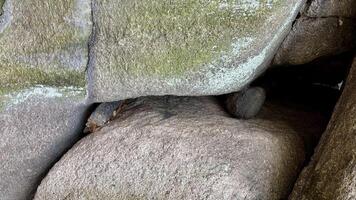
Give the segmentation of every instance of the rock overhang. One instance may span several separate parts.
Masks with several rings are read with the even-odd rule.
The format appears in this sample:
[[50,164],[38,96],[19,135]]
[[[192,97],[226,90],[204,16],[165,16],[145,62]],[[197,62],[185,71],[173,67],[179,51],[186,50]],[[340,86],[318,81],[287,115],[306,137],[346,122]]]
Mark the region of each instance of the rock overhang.
[[[185,95],[190,96],[223,94],[240,90],[248,84],[264,70],[287,33],[303,2],[294,0],[285,1],[277,0],[204,1],[190,0],[175,2],[161,0],[147,1],[123,1],[119,4],[113,1],[66,0],[60,3],[52,2],[5,0],[4,13],[0,18],[0,56],[1,68],[0,95],[8,94],[39,86],[76,88],[87,90],[89,102],[111,101],[150,95]],[[48,13],[54,13],[47,17]]]

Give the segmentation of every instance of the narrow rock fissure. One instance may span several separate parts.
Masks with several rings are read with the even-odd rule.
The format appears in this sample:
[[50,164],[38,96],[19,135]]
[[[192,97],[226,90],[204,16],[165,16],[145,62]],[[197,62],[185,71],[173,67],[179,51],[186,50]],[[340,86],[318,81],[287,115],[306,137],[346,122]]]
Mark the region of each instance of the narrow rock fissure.
[[[30,199],[34,198],[37,188],[49,172],[60,159],[79,141],[87,135],[84,131],[86,126],[86,122],[87,122],[90,116],[94,111],[98,105],[98,104],[90,102],[87,97],[86,102],[89,106],[86,111],[84,117],[82,118],[80,128],[78,130],[77,138],[73,138],[70,145],[64,150],[62,154],[55,159],[49,166],[40,176],[41,177],[36,184],[36,189],[32,192],[32,196],[28,198]],[[92,25],[91,32],[88,40],[87,49],[88,53],[87,54],[87,62],[85,70],[85,73],[87,73],[87,85],[91,84],[90,83],[90,72],[92,71],[91,66],[91,50],[93,45],[95,41],[95,26],[93,10],[93,0],[90,0],[91,10],[91,14],[90,18]],[[0,6],[5,2],[5,0],[0,0]],[[88,88],[87,91],[87,95],[91,93],[90,92]],[[1,16],[1,11],[0,14]]]
[[91,103],[91,93],[93,81],[92,82],[93,69],[94,55],[92,51],[94,45],[96,40],[96,24],[94,18],[95,3],[94,1],[96,0],[90,0],[91,14],[91,19],[92,27],[90,36],[88,42],[88,55],[87,53],[88,59],[86,68],[87,78],[87,98],[88,103]]
[[[320,134],[313,138],[309,144],[305,141],[311,139],[305,139],[305,136],[302,136],[304,141],[306,155],[305,156],[305,160],[301,167],[299,172],[294,182],[291,186],[289,193],[289,199],[292,194],[292,191],[295,190],[295,185],[300,178],[302,174],[303,170],[305,170],[313,161],[315,154],[315,152],[319,145],[324,134],[326,134],[328,124],[330,123],[331,117],[340,98],[343,91],[344,91],[345,83],[351,68],[354,51],[338,55],[347,60],[349,56],[350,61],[348,64],[344,63],[345,67],[340,71],[344,71],[343,77],[339,81],[338,87],[325,84],[316,84],[316,86],[329,90],[329,94],[324,91],[324,95],[317,96],[321,94],[314,94],[314,97],[317,97],[318,101],[311,103],[312,107],[315,107],[315,103],[318,102],[321,104],[328,102],[328,106],[323,109],[324,114],[324,118],[320,126]],[[310,96],[307,98],[313,98],[310,92],[309,94],[305,94],[305,96]],[[332,95],[331,95],[330,91],[333,90]],[[325,101],[319,101],[324,99]],[[307,104],[312,101],[308,101]]]
[[38,180],[34,185],[37,185],[31,193],[31,195],[29,198],[29,199],[33,199],[36,193],[38,187],[41,183],[44,178],[46,177],[50,170],[54,167],[57,162],[61,160],[64,155],[71,149],[72,149],[75,144],[87,135],[84,132],[85,127],[87,120],[98,105],[99,104],[94,104],[90,106],[89,106],[85,113],[85,114],[82,119],[80,124],[80,128],[77,129],[78,133],[76,138],[72,138],[67,148],[63,150],[62,154],[61,154],[51,162],[47,168],[43,173],[39,175],[39,179]]
[[302,9],[300,13],[303,15],[305,14],[305,11],[306,13],[309,9],[313,1],[314,0],[307,0],[304,7]]

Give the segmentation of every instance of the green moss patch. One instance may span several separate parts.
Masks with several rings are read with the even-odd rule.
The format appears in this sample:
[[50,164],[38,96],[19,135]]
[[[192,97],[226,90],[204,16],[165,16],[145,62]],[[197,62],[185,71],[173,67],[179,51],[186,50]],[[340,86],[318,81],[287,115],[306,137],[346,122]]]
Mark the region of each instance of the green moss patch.
[[[17,91],[37,85],[42,85],[50,87],[64,87],[71,86],[80,88],[85,87],[86,81],[85,74],[86,60],[80,58],[76,55],[72,58],[69,56],[77,51],[81,51],[78,54],[87,55],[87,48],[91,27],[89,28],[90,12],[81,10],[76,0],[48,1],[29,0],[23,1],[16,0],[11,2],[13,7],[11,24],[0,34],[0,95],[6,94]],[[72,68],[81,68],[77,71]],[[6,0],[0,0],[0,4]]]
[[[110,59],[111,65],[104,65],[99,67],[106,68],[110,68],[109,71],[117,71],[124,70],[132,75],[149,75],[172,76],[181,75],[186,72],[193,70],[202,65],[209,63],[231,49],[231,45],[236,39],[249,36],[256,33],[268,17],[282,1],[278,0],[259,0],[251,1],[256,7],[249,7],[249,1],[235,0],[212,0],[208,1],[194,0],[175,1],[167,0],[122,0],[117,6],[117,10],[113,9],[113,13],[100,13],[99,20],[103,23],[109,19],[108,14],[115,20],[114,25],[107,23],[110,26],[102,30],[99,37],[103,37],[108,38],[101,44],[100,48],[105,48],[115,56]],[[116,3],[112,2],[110,3],[102,3],[101,8]]]
[[85,88],[86,82],[85,73],[80,73],[75,71],[63,70],[44,71],[40,69],[36,68],[30,68],[14,66],[0,66],[0,96],[11,92],[19,90],[36,85],[43,85],[57,87],[74,86],[72,87]]

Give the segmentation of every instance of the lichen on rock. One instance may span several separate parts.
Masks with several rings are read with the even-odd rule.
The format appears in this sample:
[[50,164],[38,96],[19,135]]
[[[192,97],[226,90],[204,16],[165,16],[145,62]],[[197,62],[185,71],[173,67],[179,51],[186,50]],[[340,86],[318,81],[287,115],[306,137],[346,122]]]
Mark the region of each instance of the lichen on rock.
[[227,0],[223,1],[217,0],[206,1],[192,0],[178,1],[156,0],[122,0],[119,5],[108,1],[97,2],[99,8],[106,8],[97,14],[99,21],[103,22],[108,16],[116,22],[110,22],[99,30],[99,40],[103,40],[102,47],[107,45],[108,51],[115,55],[110,58],[112,65],[101,66],[114,71],[117,67],[117,74],[123,69],[134,75],[146,74],[164,76],[174,76],[181,75],[202,65],[208,63],[221,56],[222,52],[230,52],[232,42],[239,38],[245,37],[254,32],[264,23],[264,18],[272,13],[277,4],[281,4],[281,0]]
[[113,0],[100,1],[93,0],[93,21],[95,25],[93,42],[91,46],[89,68],[91,73],[89,77],[89,96],[91,100],[96,102],[113,101],[152,95],[172,95],[187,96],[224,94],[239,91],[265,70],[274,53],[284,38],[304,1],[294,0],[283,1],[279,0],[188,0],[180,1],[158,0],[123,0],[118,3]]
[[62,87],[84,88],[86,84],[86,67],[88,60],[88,43],[92,28],[90,1],[86,0],[41,1],[35,0],[0,0],[0,9],[4,3],[6,10],[0,21],[0,56],[0,103],[4,104],[5,95],[9,95],[38,86],[63,88]]

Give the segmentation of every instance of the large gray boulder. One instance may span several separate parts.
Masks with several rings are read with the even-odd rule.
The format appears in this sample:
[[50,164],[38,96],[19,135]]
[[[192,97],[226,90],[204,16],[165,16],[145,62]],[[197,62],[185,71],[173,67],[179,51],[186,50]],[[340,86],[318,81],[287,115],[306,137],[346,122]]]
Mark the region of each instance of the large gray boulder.
[[79,0],[48,1],[28,0],[6,0],[3,7],[3,13],[0,17],[0,93],[9,92],[9,90],[17,90],[37,84],[56,86],[60,85],[71,86],[84,87],[85,83],[85,71],[88,60],[88,42],[92,28],[91,27],[91,10],[89,1]]
[[272,105],[266,106],[258,118],[246,121],[231,118],[213,98],[204,97],[200,98],[159,97],[141,99],[137,102],[126,105],[121,112],[117,114],[118,118],[113,121],[99,131],[91,134],[79,142],[56,163],[39,187],[34,200],[85,199],[206,199],[278,199],[285,198],[288,194],[304,159],[303,143],[297,132],[310,132],[310,124],[316,125],[310,117],[305,124],[305,115],[295,111],[283,109]]
[[262,1],[257,0],[217,1],[183,0],[185,1],[144,0],[122,1],[118,4],[116,0],[101,1],[93,0],[93,20],[94,28],[93,39],[90,45],[89,80],[90,99],[94,101],[111,101],[150,95],[214,95],[237,91],[249,84],[253,79],[262,73],[269,64],[280,44],[288,33],[295,18],[305,1],[301,0],[284,0]]
[[86,67],[88,60],[88,43],[91,31],[91,9],[89,1],[77,0],[49,1],[27,0],[0,0],[0,61],[0,180],[0,200],[15,200],[30,199],[39,182],[54,162],[79,138],[88,107],[86,103]]
[[335,111],[326,131],[322,137],[311,162],[302,172],[295,186],[292,194],[290,198],[292,200],[308,200],[312,199],[325,200],[333,199],[334,200],[347,200],[356,199],[356,112],[356,58],[354,64],[351,70],[342,95],[336,107]]

